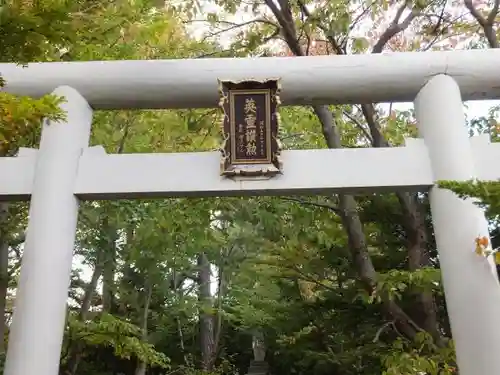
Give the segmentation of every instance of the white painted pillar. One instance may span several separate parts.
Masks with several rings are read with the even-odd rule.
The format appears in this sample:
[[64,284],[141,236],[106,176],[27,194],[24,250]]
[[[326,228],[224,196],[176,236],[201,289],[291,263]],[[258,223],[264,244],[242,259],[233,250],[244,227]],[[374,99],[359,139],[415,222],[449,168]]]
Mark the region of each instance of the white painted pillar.
[[84,98],[72,88],[64,86],[56,89],[53,94],[66,97],[66,102],[60,107],[67,112],[67,121],[44,124],[37,159],[30,208],[29,221],[19,283],[16,296],[14,314],[10,334],[4,375],[54,375],[58,374],[66,311],[78,211],[78,199],[73,195],[79,159],[82,151],[88,144],[92,119],[92,111]]
[[[474,253],[476,236],[485,236],[489,238],[487,224],[482,210],[469,201],[461,200],[452,192],[434,187],[430,193],[431,210],[448,312],[455,344],[460,375],[498,375],[500,371],[500,328],[498,321],[500,314],[500,287],[497,277],[488,261]],[[451,77],[444,75],[437,75],[429,80],[427,84],[421,89],[415,100],[415,109],[419,130],[428,149],[435,180],[452,180],[463,181],[473,178],[475,174],[471,147],[465,123],[465,119],[459,87]]]

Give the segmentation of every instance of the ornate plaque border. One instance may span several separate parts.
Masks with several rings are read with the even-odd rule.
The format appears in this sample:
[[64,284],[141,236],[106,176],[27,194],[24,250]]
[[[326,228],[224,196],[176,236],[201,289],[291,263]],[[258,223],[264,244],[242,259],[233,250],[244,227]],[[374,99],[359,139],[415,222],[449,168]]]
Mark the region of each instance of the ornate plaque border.
[[[222,116],[220,128],[222,142],[219,148],[221,153],[220,170],[221,176],[232,177],[242,176],[255,177],[271,177],[282,173],[283,164],[280,156],[282,148],[279,138],[281,121],[279,113],[281,86],[281,78],[272,78],[261,80],[250,78],[237,81],[218,79],[218,88],[220,100],[218,104],[222,111]],[[263,86],[269,85],[274,86],[268,98],[269,102],[266,105],[266,160],[258,159],[247,159],[235,160],[231,156],[236,154],[236,138],[235,119],[230,117],[230,113],[226,113],[226,108],[228,104],[234,104],[234,100],[235,90],[239,94],[268,94],[271,89],[261,88],[247,88],[256,84]],[[227,85],[235,86],[229,90]],[[274,111],[270,110],[274,103]]]

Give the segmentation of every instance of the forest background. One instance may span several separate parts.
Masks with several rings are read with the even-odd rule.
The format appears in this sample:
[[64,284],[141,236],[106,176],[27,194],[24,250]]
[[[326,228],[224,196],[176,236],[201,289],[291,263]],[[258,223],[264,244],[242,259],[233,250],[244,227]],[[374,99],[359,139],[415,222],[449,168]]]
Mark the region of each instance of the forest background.
[[[399,193],[358,196],[186,199],[142,201],[86,202],[81,208],[60,373],[68,375],[244,374],[252,357],[251,342],[256,331],[264,334],[271,371],[276,374],[354,375],[397,374],[457,374],[456,366],[426,194]],[[285,55],[296,56],[323,54],[335,55],[499,47],[499,0],[487,1],[455,0],[374,1],[264,0],[163,1],[153,0],[1,0],[0,5],[0,55],[3,62],[232,57]],[[286,149],[400,146],[406,137],[417,136],[411,105],[373,104],[282,108],[283,142]],[[220,115],[215,109],[148,111],[98,111],[95,116],[91,143],[103,145],[109,153],[204,151],[217,148]],[[4,358],[23,249],[28,204],[0,203],[0,316],[0,358]],[[37,147],[41,117],[59,119],[58,98],[49,96],[39,99],[16,97],[0,90],[0,156],[14,156],[20,147]],[[477,104],[466,103],[470,135],[485,133],[498,140],[498,102]],[[491,214],[492,228],[496,228],[497,215]],[[492,229],[495,244],[497,229]]]

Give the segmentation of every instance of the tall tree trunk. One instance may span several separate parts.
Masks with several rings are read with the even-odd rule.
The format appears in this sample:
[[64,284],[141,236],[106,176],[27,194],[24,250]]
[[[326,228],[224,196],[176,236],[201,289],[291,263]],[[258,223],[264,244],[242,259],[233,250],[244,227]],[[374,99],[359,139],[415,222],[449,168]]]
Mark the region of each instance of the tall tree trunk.
[[[430,264],[430,258],[427,251],[427,231],[423,209],[416,193],[406,193],[398,192],[396,195],[402,210],[403,220],[402,224],[406,233],[408,254],[408,267],[410,271],[415,271]],[[433,294],[429,291],[412,292],[416,305],[411,314],[417,324],[425,330],[431,335],[438,346],[444,346],[443,338],[439,329],[438,318]],[[385,138],[380,128],[377,118],[376,110],[372,104],[365,104],[361,106],[363,114],[368,125],[372,139],[372,145],[377,148],[384,147],[390,147],[390,143]]]
[[184,358],[184,364],[188,364],[186,355],[185,350],[184,337],[181,320],[180,319],[178,315],[176,318],[177,330],[179,341],[179,345],[180,349],[183,354]]
[[[148,332],[148,325],[149,307],[151,302],[153,286],[149,284],[147,288],[147,292],[144,303],[143,315],[141,324],[142,328],[142,339],[147,342]],[[146,375],[147,367],[147,363],[142,361],[136,366],[135,375]]]
[[109,313],[113,312],[114,304],[115,277],[116,267],[116,250],[117,231],[109,222],[107,216],[103,221],[103,245],[105,253],[104,252],[103,273],[103,287],[102,291],[103,311]]
[[87,319],[88,313],[90,309],[93,296],[94,296],[98,281],[102,273],[102,265],[100,259],[98,258],[90,281],[87,285],[82,302],[79,313],[80,320],[84,321]]
[[[115,279],[117,256],[117,249],[116,242],[118,238],[117,229],[109,223],[109,218],[106,216],[103,221],[102,226],[102,231],[104,236],[103,245],[106,250],[103,267],[103,287],[102,292],[103,312],[111,313],[114,312],[114,301]],[[123,125],[122,132],[122,136],[117,147],[116,154],[122,154],[124,150],[125,144],[128,138],[130,128],[133,124],[133,120],[128,120]],[[133,235],[133,228],[129,228],[130,233],[127,232],[127,244]]]
[[205,253],[203,252],[199,254],[198,259],[199,274],[198,275],[199,293],[200,311],[199,315],[200,333],[201,357],[201,369],[208,372],[213,368],[215,350],[214,333],[214,320],[211,311],[213,307],[210,287],[211,283],[211,274],[210,263]]
[[103,312],[110,313],[113,309],[113,305],[114,293],[113,295],[114,287],[115,264],[114,255],[114,249],[108,249],[108,258],[104,266],[103,277],[102,297],[103,307]]
[[[353,196],[349,195],[339,195],[339,206],[341,219],[348,236],[348,241],[355,268],[368,293],[373,293],[376,283],[377,274],[368,251],[362,222],[357,211],[357,204]],[[388,298],[388,296],[381,296],[383,301],[382,305],[385,313],[394,321],[400,332],[404,333],[408,338],[413,339],[421,329],[403,310],[398,304]],[[314,106],[313,108],[320,121],[325,139],[329,148],[341,148],[341,140],[331,112],[326,106]]]
[[[185,365],[190,366],[193,364],[189,360],[185,347],[184,336],[180,314],[176,314],[176,319],[177,331],[179,342],[179,347],[183,356]],[[179,302],[183,296],[183,291],[181,287],[182,283],[184,279],[178,272],[174,270],[172,276],[172,288]]]
[[[339,205],[343,225],[347,231],[351,253],[357,271],[366,288],[369,292],[373,291],[376,280],[376,273],[366,246],[362,223],[357,212],[357,203],[352,195],[339,195]],[[418,215],[418,207],[408,194],[399,195],[405,217],[406,228],[411,239],[408,249],[413,268],[418,266],[416,260],[420,260],[419,268],[422,262],[426,248],[426,233],[421,230],[423,218]],[[298,40],[290,0],[279,0],[279,8],[273,0],[265,0],[266,4],[272,12],[277,20],[284,38],[292,53],[300,57],[305,54]],[[387,297],[382,296],[384,311],[396,322],[397,328],[408,337],[413,338],[422,328],[407,315],[394,301],[390,301]],[[314,111],[320,121],[324,137],[329,148],[341,148],[340,136],[333,115],[327,106],[313,106]],[[372,53],[380,53],[388,41],[398,33],[408,27],[412,20],[420,14],[418,10],[412,9],[404,21],[400,24],[401,11],[393,21],[374,46]],[[427,330],[436,338],[438,343],[441,336],[438,331],[436,313],[432,294],[421,293],[418,299],[422,308],[423,317],[421,321],[425,323]],[[383,147],[388,145],[376,121],[374,106],[370,104],[361,106],[371,132],[371,136],[374,147]],[[311,14],[304,3],[298,0],[298,4],[304,17],[318,22],[318,26],[326,36],[336,54],[345,54],[343,47],[337,43],[334,33]]]
[[[407,235],[408,265],[410,271],[415,271],[423,267],[430,265],[430,258],[427,249],[427,232],[422,205],[419,202],[416,194],[403,193],[399,193],[398,197],[403,213],[403,226]],[[445,345],[438,321],[438,316],[434,296],[431,291],[412,292],[416,302],[416,307],[412,315],[418,325],[428,332],[433,338],[436,345],[440,347]]]
[[6,301],[9,281],[8,262],[9,256],[9,245],[6,239],[0,237],[0,312],[1,316],[0,327],[0,354],[5,353],[5,340],[6,328],[7,330],[5,319],[6,305]]
[[[90,310],[92,298],[95,293],[98,281],[102,272],[102,266],[101,259],[103,251],[102,249],[97,256],[96,262],[90,282],[86,286],[79,312],[79,319],[84,322],[87,318]],[[83,346],[82,342],[77,341],[73,343],[69,343],[70,346],[68,350],[68,360],[63,372],[64,374],[75,375],[77,372],[82,356]]]
[[222,305],[226,286],[224,269],[222,265],[219,265],[218,270],[218,279],[217,294],[216,309],[217,309],[215,317],[214,337],[213,358],[214,362],[217,357],[218,358],[220,345],[223,322]]
[[0,354],[5,353],[5,343],[6,323],[5,319],[6,307],[6,301],[9,279],[8,264],[9,256],[9,244],[7,236],[6,225],[8,218],[8,203],[4,202],[0,202],[0,312],[1,316],[0,327]]

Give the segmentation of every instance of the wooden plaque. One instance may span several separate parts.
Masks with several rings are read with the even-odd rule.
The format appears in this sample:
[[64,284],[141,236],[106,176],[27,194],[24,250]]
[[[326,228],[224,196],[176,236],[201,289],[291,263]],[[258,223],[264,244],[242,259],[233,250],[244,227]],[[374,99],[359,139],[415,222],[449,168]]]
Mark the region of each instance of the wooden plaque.
[[223,141],[221,148],[221,175],[228,176],[273,176],[281,172],[282,168],[280,157],[281,146],[279,139],[279,116],[278,112],[280,87],[280,79],[271,79],[263,81],[249,80],[236,82],[219,80],[220,106],[223,112],[223,117],[221,126]]

